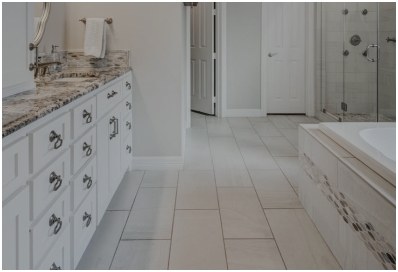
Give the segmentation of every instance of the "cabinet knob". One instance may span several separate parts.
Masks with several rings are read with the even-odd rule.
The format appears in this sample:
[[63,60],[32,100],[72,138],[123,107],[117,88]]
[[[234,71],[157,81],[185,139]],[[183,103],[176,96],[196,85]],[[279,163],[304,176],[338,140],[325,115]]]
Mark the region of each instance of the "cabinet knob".
[[125,85],[129,91],[130,89],[131,91],[131,85],[127,80]]
[[57,234],[60,230],[62,226],[62,222],[61,219],[54,214],[52,214],[49,220],[49,225],[50,227],[54,225],[55,223],[55,226],[53,232],[55,234]]
[[84,141],[83,147],[83,151],[85,151],[86,156],[90,156],[92,152],[92,150],[91,145],[90,145],[85,142]]
[[92,122],[92,114],[86,110],[84,110],[83,113],[83,117],[85,120],[87,124]]
[[126,126],[130,131],[131,129],[131,123],[128,121],[126,121]]
[[86,227],[88,227],[90,225],[92,217],[90,213],[89,215],[86,211],[83,216],[83,221],[86,221]]
[[92,183],[92,178],[89,176],[85,174],[83,178],[83,183],[86,183],[87,182],[86,188],[89,189],[91,187]]
[[62,270],[61,267],[56,265],[55,262],[53,262],[50,268],[50,270]]
[[57,149],[62,146],[63,140],[61,137],[61,134],[57,134],[53,129],[50,133],[49,137],[49,141],[52,142],[56,141],[55,142],[54,145],[54,149]]
[[109,92],[107,95],[108,100],[109,99],[115,96],[117,93],[116,91],[112,90],[110,94]]
[[51,173],[49,179],[50,184],[53,184],[55,182],[53,189],[53,191],[56,191],[61,187],[62,183],[62,179],[60,175],[57,175],[54,171],[52,172]]
[[126,146],[126,150],[127,150],[130,155],[131,153],[131,151],[132,149],[130,145],[128,145]]
[[126,108],[127,106],[130,111],[132,107],[132,106],[130,102],[126,101]]

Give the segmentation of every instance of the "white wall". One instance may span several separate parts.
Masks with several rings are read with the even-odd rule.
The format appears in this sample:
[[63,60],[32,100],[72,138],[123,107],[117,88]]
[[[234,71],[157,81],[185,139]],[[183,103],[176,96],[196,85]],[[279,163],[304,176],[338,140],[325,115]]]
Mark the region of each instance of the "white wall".
[[113,17],[113,22],[109,27],[107,44],[109,49],[127,49],[131,51],[131,62],[136,83],[133,96],[134,130],[133,148],[135,157],[181,157],[183,153],[184,136],[183,123],[183,93],[186,74],[185,69],[185,10],[182,3],[66,3],[66,48],[70,50],[83,48],[84,24],[78,21],[82,17]]
[[240,109],[261,109],[261,39],[261,3],[227,3],[226,15],[227,59],[227,110]]

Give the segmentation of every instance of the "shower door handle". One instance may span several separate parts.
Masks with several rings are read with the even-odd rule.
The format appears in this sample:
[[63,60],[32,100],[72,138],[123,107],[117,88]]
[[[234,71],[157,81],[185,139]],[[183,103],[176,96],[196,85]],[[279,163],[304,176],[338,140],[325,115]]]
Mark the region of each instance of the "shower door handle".
[[378,51],[379,46],[376,44],[371,44],[367,46],[367,48],[365,52],[366,52],[366,56],[367,60],[371,62],[375,62],[376,60],[377,59],[371,58],[369,56],[369,49],[373,47],[376,47]]

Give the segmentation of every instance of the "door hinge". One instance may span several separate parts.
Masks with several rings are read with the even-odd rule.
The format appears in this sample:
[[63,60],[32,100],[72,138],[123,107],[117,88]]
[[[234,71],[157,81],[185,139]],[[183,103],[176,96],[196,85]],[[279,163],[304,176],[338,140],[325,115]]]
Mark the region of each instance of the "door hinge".
[[215,104],[216,104],[216,97],[213,96],[212,99],[212,103]]
[[212,58],[213,60],[216,59],[216,53],[213,52],[212,54]]
[[347,107],[348,108],[346,103],[345,102],[341,102],[341,111],[342,109],[345,113],[347,111]]

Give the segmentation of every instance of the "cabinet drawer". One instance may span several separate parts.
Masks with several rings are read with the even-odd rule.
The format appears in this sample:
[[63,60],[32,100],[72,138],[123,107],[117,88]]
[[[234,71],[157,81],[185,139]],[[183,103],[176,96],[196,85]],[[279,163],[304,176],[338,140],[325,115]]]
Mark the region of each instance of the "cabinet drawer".
[[28,138],[24,137],[23,139],[13,144],[7,148],[3,149],[3,156],[2,167],[3,171],[2,178],[2,186],[3,192],[2,194],[3,200],[9,196],[15,191],[26,183],[29,171],[29,164],[28,160],[29,156]]
[[30,184],[31,188],[31,194],[32,212],[31,219],[35,219],[43,210],[50,203],[62,192],[64,188],[68,186],[70,178],[70,154],[69,150],[68,150],[52,163],[35,178],[34,178]]
[[88,163],[82,170],[74,179],[72,183],[73,193],[73,201],[72,205],[73,209],[71,210],[75,210],[79,205],[84,198],[93,187],[96,182],[96,157],[92,158]]
[[61,235],[59,239],[46,255],[44,259],[41,263],[36,269],[43,270],[71,270],[70,249],[70,229],[68,226]]
[[99,118],[101,117],[120,101],[121,101],[122,97],[121,88],[121,83],[122,82],[118,81],[113,84],[97,95],[97,115]]
[[124,141],[125,140],[127,135],[132,133],[132,125],[133,127],[132,120],[132,116],[133,115],[129,114],[125,116],[124,116],[123,120],[120,127],[121,127],[121,131],[122,141]]
[[32,161],[31,159],[32,167],[31,169],[34,173],[47,163],[56,157],[63,150],[67,148],[70,141],[70,115],[67,113],[58,118],[52,121],[43,127],[37,130],[30,134],[31,146],[32,150]]
[[122,111],[122,117],[123,117],[129,114],[130,115],[132,115],[132,95],[130,95],[124,99],[123,100],[121,105]]
[[70,191],[68,187],[62,194],[58,199],[32,228],[31,233],[31,243],[33,263],[33,267],[37,266],[44,255],[60,236],[64,230],[68,228],[69,223],[70,199]]
[[122,170],[122,174],[130,167],[132,160],[132,133],[128,134],[126,138],[123,142],[121,149],[121,158]]
[[125,93],[131,93],[132,91],[132,75],[130,71],[126,76],[123,77],[122,82],[122,91]]
[[88,244],[96,228],[96,205],[95,184],[93,190],[92,190],[79,208],[76,212],[73,217],[73,232],[74,260],[73,258],[74,267],[76,267]]
[[24,269],[30,269],[29,262],[29,201],[28,203],[29,195],[28,189],[26,186],[25,189],[4,206],[2,210],[2,268],[7,270]]
[[96,120],[96,101],[95,97],[92,97],[92,98],[78,106],[72,110],[73,130],[73,138],[75,139],[77,138],[85,132]]
[[79,170],[84,164],[86,162],[95,155],[96,149],[96,132],[95,128],[91,128],[82,138],[75,142],[72,149],[73,157],[73,173],[77,173]]

